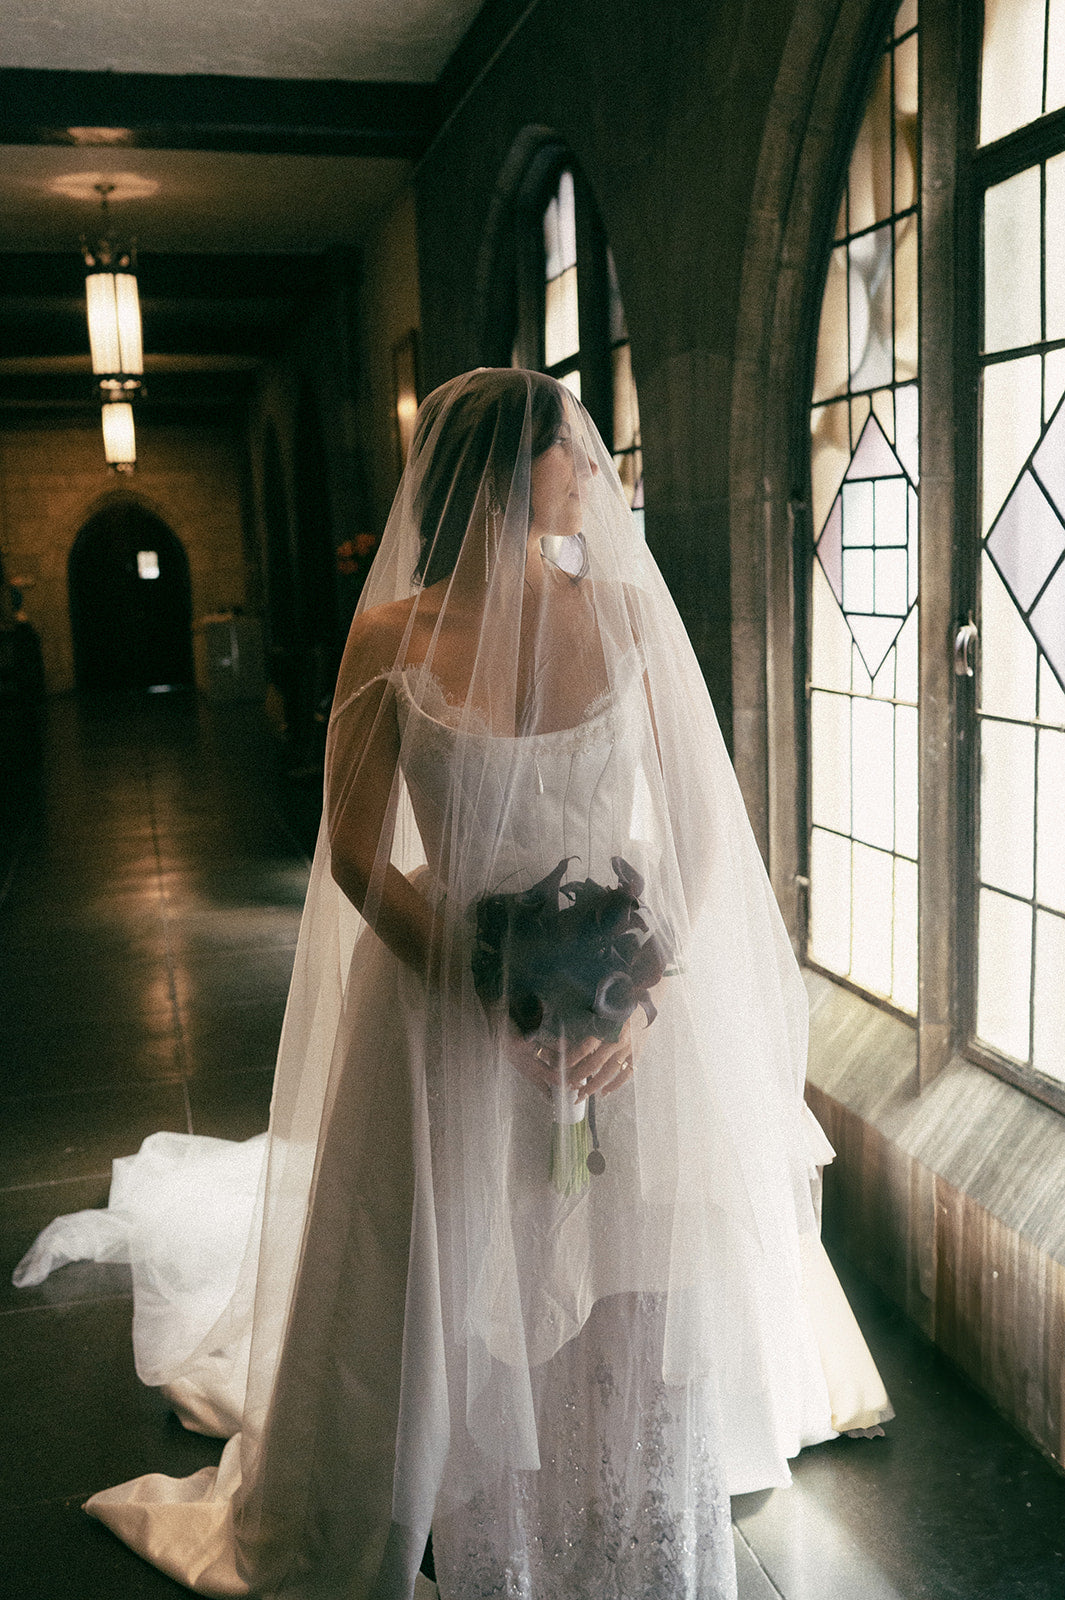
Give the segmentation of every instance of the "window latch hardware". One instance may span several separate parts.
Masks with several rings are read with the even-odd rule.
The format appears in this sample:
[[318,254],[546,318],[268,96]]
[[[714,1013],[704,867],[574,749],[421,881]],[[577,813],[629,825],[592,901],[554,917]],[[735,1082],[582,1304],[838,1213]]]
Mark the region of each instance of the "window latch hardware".
[[958,628],[954,641],[954,670],[957,677],[974,677],[974,652],[978,639],[978,631],[971,618]]

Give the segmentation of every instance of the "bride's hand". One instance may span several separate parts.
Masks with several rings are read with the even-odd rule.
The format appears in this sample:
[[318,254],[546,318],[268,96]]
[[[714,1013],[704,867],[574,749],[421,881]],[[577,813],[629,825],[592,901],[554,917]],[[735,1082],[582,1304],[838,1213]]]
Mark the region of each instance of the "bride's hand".
[[607,1095],[624,1086],[633,1077],[635,1057],[639,1052],[647,1022],[641,1007],[625,1022],[617,1042],[601,1041],[592,1037],[567,1051],[567,1078],[571,1087],[576,1087],[578,1104],[592,1095]]
[[549,1099],[558,1080],[558,1050],[554,1042],[546,1043],[535,1035],[528,1037],[521,1035],[508,1020],[506,1027],[504,1049],[510,1064]]
[[[634,1054],[639,1052],[641,1038],[647,1024],[641,1008],[627,1020],[617,1042],[603,1041],[591,1036],[582,1041],[568,1044],[565,1054],[566,1081],[571,1089],[576,1089],[578,1104],[592,1094],[607,1094],[623,1086],[632,1077]],[[508,1024],[506,1050],[508,1058],[517,1071],[549,1098],[559,1082],[560,1052],[557,1041],[545,1041],[534,1035],[526,1039]]]

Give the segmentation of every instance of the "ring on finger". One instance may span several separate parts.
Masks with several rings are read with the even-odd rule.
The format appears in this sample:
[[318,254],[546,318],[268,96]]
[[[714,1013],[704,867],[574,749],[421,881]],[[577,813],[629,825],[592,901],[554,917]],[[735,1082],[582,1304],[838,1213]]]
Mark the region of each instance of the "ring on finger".
[[536,1050],[535,1055],[536,1059],[546,1064],[549,1059],[545,1047],[541,1046]]

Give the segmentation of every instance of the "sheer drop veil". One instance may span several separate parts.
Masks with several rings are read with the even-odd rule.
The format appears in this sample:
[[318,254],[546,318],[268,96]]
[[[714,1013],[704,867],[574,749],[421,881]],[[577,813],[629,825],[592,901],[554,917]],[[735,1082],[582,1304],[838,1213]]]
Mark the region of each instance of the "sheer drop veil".
[[[837,1307],[854,1399],[834,1415],[805,1283],[817,1254],[816,1170],[832,1153],[803,1103],[807,1001],[691,647],[593,423],[569,391],[538,373],[481,369],[442,386],[422,404],[409,463],[345,650],[329,729],[325,803],[279,1055],[269,1136],[247,1147],[164,1138],[118,1170],[113,1222],[135,1271],[138,1370],[168,1391],[188,1425],[229,1435],[221,1470],[183,1483],[150,1478],[95,1496],[89,1507],[151,1558],[202,1593],[409,1598],[431,1523],[444,1600],[495,1592],[542,1599],[588,1593],[693,1600],[733,1594],[727,1493],[787,1483],[787,1459],[804,1444],[891,1414],[860,1339]],[[200,1219],[177,1244],[149,1195],[160,1180]],[[226,1184],[245,1197],[224,1237],[211,1233],[212,1197]],[[40,1241],[23,1281],[71,1253],[60,1233]]]

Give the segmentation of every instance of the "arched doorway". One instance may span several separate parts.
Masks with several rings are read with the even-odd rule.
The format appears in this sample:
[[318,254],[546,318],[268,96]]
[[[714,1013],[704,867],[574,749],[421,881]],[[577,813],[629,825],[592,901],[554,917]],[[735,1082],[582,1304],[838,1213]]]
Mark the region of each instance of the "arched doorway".
[[191,592],[188,560],[182,543],[164,521],[132,499],[110,503],[90,517],[77,535],[69,558],[68,579],[76,680],[79,688],[95,690],[141,689],[190,686],[194,681],[191,639]]

